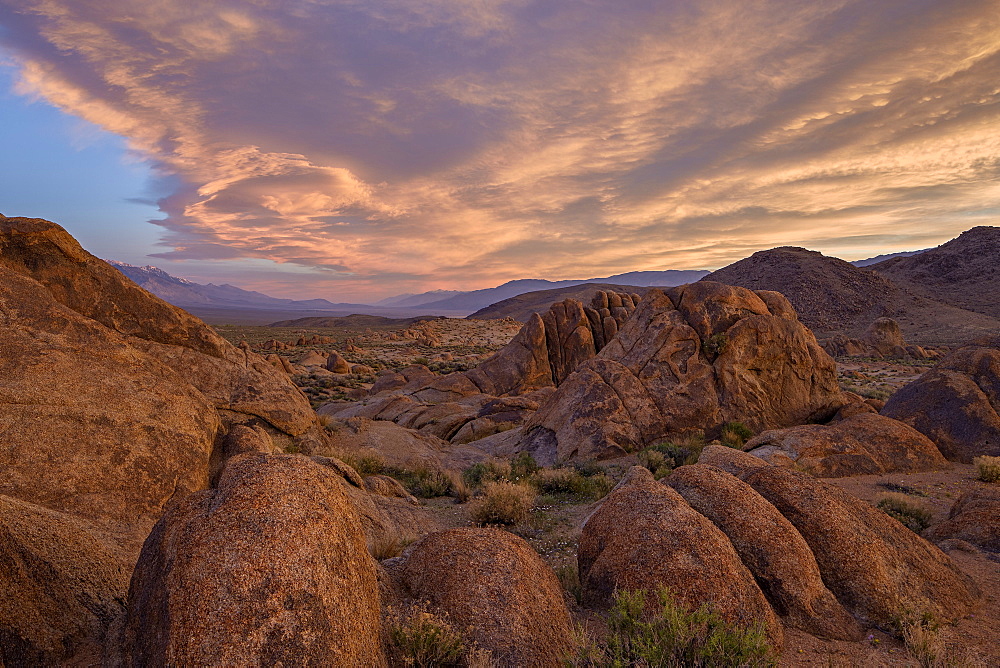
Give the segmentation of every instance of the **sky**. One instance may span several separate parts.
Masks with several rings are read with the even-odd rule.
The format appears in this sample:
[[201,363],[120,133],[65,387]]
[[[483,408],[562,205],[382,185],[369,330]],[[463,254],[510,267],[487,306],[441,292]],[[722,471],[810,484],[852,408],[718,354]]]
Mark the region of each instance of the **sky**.
[[515,278],[578,279],[639,270],[718,268],[762,249],[795,244],[850,260],[937,245],[976,225],[998,224],[1000,209],[1000,1],[598,0],[0,0],[0,213],[54,219],[99,257],[155,266],[194,281],[233,284],[279,296],[366,302],[402,292],[491,287]]

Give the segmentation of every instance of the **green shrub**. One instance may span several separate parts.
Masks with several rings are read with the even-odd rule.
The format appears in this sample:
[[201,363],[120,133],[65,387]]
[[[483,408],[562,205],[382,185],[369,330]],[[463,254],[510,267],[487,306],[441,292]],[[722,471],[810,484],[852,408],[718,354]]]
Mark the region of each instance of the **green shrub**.
[[580,500],[597,500],[607,495],[614,486],[614,481],[602,472],[588,477],[583,475],[573,468],[558,468],[556,469],[539,469],[530,480],[542,494],[557,494],[568,495]]
[[389,642],[393,665],[413,666],[422,668],[460,666],[467,648],[461,633],[449,623],[445,615],[435,615],[420,607],[415,607],[392,612],[389,627]]
[[462,475],[464,480],[470,487],[477,488],[482,487],[485,483],[501,480],[509,480],[511,475],[511,468],[509,462],[494,461],[493,460],[475,464],[464,471]]
[[905,526],[918,534],[929,526],[933,514],[925,508],[911,502],[904,496],[897,494],[893,494],[885,497],[878,502],[877,507],[900,522]]
[[706,357],[713,359],[724,352],[728,344],[728,339],[724,333],[720,333],[712,336],[705,340],[702,344],[702,350]]
[[974,458],[973,463],[977,468],[979,481],[992,483],[996,482],[1000,482],[1000,457],[992,456],[979,456]]
[[699,457],[706,444],[703,432],[694,432],[678,438],[651,446],[649,449],[661,452],[673,461],[673,467],[697,463]]
[[722,427],[721,434],[721,441],[723,445],[733,448],[741,449],[746,442],[754,436],[754,432],[741,422],[729,422]]
[[539,466],[533,457],[529,452],[523,451],[517,454],[510,462],[510,481],[515,482],[529,477],[539,470]]
[[510,525],[516,524],[526,519],[535,499],[536,495],[534,488],[526,484],[517,484],[506,481],[486,482],[483,495],[470,503],[470,514],[473,521],[479,525],[492,524]]
[[596,646],[588,642],[570,663],[577,666],[651,666],[700,666],[773,666],[776,662],[761,625],[743,628],[728,623],[707,606],[689,612],[675,601],[666,588],[660,588],[655,605],[647,605],[647,592],[622,590],[616,591],[608,622],[608,633],[604,642]]
[[448,495],[452,489],[451,479],[448,474],[440,470],[422,467],[414,469],[386,469],[385,473],[399,480],[413,496],[423,498],[434,498]]

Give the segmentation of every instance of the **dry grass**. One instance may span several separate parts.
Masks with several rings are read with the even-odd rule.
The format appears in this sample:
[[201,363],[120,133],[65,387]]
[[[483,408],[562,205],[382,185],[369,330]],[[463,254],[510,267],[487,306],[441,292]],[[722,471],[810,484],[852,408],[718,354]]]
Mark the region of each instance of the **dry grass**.
[[530,510],[534,503],[536,495],[535,489],[531,486],[526,484],[518,484],[505,481],[487,482],[484,488],[483,495],[471,503],[470,514],[473,521],[479,525],[491,524],[514,525],[526,519]]
[[928,527],[933,516],[932,512],[923,506],[912,501],[907,497],[901,494],[889,494],[878,502],[877,507],[887,514],[896,519],[908,528],[918,534]]
[[1000,482],[1000,457],[992,456],[980,456],[974,458],[973,463],[977,468],[979,481],[991,483]]

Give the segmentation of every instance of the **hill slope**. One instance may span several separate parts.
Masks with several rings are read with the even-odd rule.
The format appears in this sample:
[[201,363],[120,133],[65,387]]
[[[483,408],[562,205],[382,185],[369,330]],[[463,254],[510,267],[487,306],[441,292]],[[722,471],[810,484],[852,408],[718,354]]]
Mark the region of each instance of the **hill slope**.
[[1000,318],[1000,227],[981,226],[970,229],[945,244],[910,257],[892,258],[868,267],[913,293],[936,299],[973,311]]
[[858,268],[845,261],[802,248],[780,247],[759,252],[710,274],[701,280],[717,281],[756,290],[773,290],[783,293],[798,311],[801,320],[820,337],[841,333],[859,337],[872,321],[880,317],[896,318],[908,340],[915,343],[935,343],[958,344],[1000,327],[1000,320],[953,306],[909,291],[874,271]]

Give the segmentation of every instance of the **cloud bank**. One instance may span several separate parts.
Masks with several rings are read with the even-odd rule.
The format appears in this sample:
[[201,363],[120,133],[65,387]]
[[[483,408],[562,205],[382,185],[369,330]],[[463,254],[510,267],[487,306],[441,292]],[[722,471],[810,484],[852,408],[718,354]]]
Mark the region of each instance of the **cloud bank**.
[[336,296],[448,287],[475,288],[519,277],[575,278],[644,269],[718,267],[762,248],[793,243],[848,257],[934,245],[973,225],[994,223],[1000,210],[1000,14],[995,1],[946,2],[925,0],[798,2],[791,0],[654,1],[560,0],[347,0],[231,1],[4,0],[0,10],[6,45],[20,65],[20,89],[128,139],[132,148],[152,160],[169,193],[157,203],[163,213],[163,259],[270,260],[313,268],[312,277]]

